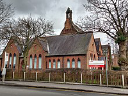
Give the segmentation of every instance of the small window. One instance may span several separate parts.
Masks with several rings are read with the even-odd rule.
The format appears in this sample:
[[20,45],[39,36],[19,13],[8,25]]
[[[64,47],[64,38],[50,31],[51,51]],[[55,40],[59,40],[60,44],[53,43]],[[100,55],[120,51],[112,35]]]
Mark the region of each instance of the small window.
[[42,66],[42,57],[40,53],[39,58],[39,66],[38,66],[40,70],[42,68],[41,64]]
[[49,68],[51,68],[51,60],[49,60]]
[[78,68],[81,68],[81,62],[79,58],[78,59]]
[[14,52],[13,64],[13,68],[15,69],[16,61],[16,54]]
[[68,58],[67,63],[67,68],[70,68],[70,60]]
[[58,60],[58,68],[60,68],[60,60]]
[[93,54],[91,52],[90,56],[90,60],[93,60]]
[[57,61],[53,60],[53,68],[56,68],[56,62]]
[[94,60],[96,60],[95,55],[94,53]]
[[10,52],[9,59],[9,68],[11,68],[12,60],[12,54]]
[[112,55],[112,59],[114,59],[114,55]]
[[30,61],[29,68],[32,69],[32,55],[30,55]]
[[75,61],[76,60],[72,59],[72,68],[75,68]]
[[34,59],[34,69],[36,69],[37,63],[37,56],[35,54]]

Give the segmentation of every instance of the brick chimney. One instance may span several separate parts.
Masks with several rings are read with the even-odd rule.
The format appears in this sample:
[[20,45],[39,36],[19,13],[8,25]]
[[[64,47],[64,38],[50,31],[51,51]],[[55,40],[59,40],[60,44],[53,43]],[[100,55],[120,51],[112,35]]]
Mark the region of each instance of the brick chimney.
[[72,16],[72,9],[71,11],[69,7],[68,6],[66,13],[66,18],[65,25],[62,31],[61,30],[61,35],[66,34],[71,34],[75,32],[76,31],[73,27]]
[[66,16],[65,29],[71,29],[72,23],[72,10],[70,10],[69,6],[66,12]]

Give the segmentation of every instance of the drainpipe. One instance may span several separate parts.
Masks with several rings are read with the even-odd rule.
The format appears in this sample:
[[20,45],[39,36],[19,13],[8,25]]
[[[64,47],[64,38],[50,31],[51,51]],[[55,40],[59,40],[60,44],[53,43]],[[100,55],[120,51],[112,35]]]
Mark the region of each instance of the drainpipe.
[[64,55],[62,58],[62,66],[64,69]]

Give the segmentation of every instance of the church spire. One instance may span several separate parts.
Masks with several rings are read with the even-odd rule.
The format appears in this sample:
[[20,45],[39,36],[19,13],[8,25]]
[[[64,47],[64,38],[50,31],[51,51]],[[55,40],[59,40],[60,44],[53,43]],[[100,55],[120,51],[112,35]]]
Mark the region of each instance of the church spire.
[[64,30],[62,30],[60,35],[67,34],[76,34],[81,32],[83,31],[80,29],[73,23],[72,18],[72,11],[68,6],[66,13],[66,18],[65,25],[63,29]]
[[69,6],[66,12],[66,19],[70,19],[72,22],[72,10],[70,10]]

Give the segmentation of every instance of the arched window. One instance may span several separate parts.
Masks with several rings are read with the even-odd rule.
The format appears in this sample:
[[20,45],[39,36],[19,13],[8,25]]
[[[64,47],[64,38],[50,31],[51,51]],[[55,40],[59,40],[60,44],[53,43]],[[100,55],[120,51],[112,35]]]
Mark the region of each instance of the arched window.
[[93,60],[93,54],[91,52],[90,56],[90,60]]
[[53,68],[56,68],[56,62],[57,61],[53,60]]
[[72,68],[75,68],[75,61],[76,60],[72,59]]
[[37,63],[37,56],[35,54],[34,59],[34,69],[36,69]]
[[58,58],[58,65],[57,65],[59,69],[60,67],[60,60]]
[[30,63],[29,68],[32,69],[32,55],[30,55]]
[[49,68],[51,68],[51,60],[49,60]]
[[41,67],[42,63],[42,57],[40,53],[39,58],[39,69],[43,68]]
[[78,68],[81,68],[81,62],[79,58],[78,59]]
[[12,60],[12,54],[10,52],[9,57],[9,68],[11,68]]
[[[5,60],[5,64],[4,67],[7,68],[9,66],[7,66],[8,64],[8,60]],[[8,55],[5,51],[6,58],[5,56],[5,59],[9,59],[9,53]]]
[[67,63],[67,68],[70,68],[70,60],[68,58]]
[[14,52],[13,64],[13,68],[15,68],[16,60],[16,54]]

